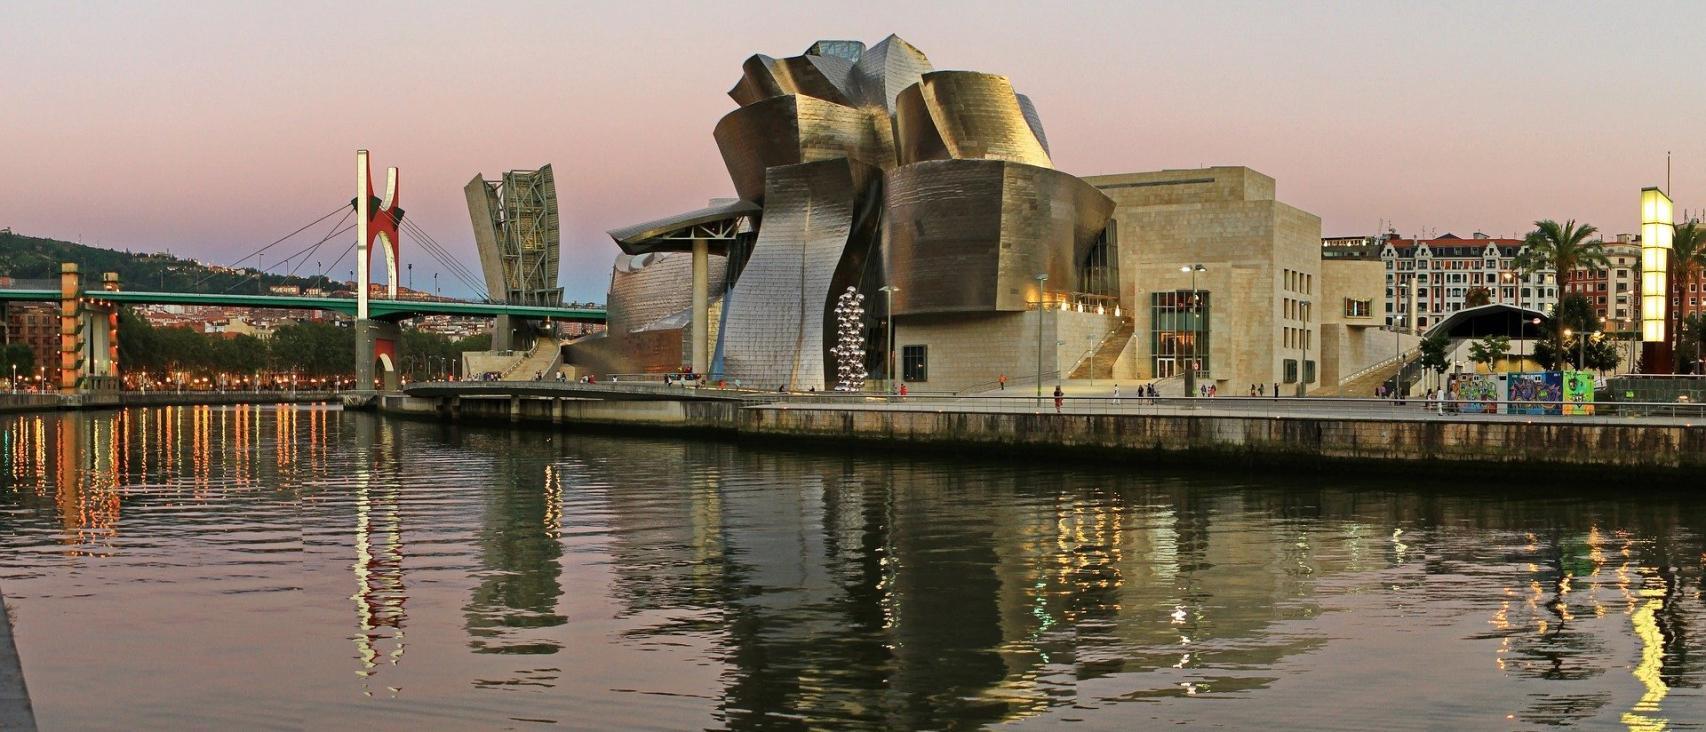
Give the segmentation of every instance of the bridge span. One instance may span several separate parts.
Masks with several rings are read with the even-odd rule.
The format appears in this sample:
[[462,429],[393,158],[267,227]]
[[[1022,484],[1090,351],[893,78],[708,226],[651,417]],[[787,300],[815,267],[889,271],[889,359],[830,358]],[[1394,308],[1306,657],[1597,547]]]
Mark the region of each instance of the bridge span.
[[[522,305],[502,303],[456,301],[371,299],[369,303],[370,317],[379,320],[400,320],[423,315],[446,315],[466,317],[494,317],[505,315],[529,319],[550,319],[570,322],[603,323],[607,316],[602,308]],[[93,298],[119,304],[163,304],[329,311],[356,317],[358,305],[357,298],[257,295],[225,293],[218,294],[116,290],[85,290],[78,296]],[[0,301],[59,301],[63,294],[57,289],[21,289],[0,287]]]

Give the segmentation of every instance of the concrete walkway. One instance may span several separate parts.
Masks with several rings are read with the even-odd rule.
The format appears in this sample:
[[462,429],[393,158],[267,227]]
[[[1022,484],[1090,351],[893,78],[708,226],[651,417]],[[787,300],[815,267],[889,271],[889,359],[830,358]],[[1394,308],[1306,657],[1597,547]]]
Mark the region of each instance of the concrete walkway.
[[1563,426],[1604,425],[1633,425],[1663,427],[1706,426],[1706,416],[1538,415],[1439,412],[1438,405],[1413,398],[1401,406],[1378,400],[1331,400],[1247,398],[1181,399],[1148,400],[1141,398],[1106,399],[1066,398],[1057,411],[1051,397],[963,398],[928,396],[882,399],[825,398],[818,400],[802,398],[769,402],[752,401],[748,406],[775,409],[796,409],[1038,414],[1191,417],[1252,417],[1419,422],[1551,423]]
[[13,637],[11,623],[4,601],[4,596],[0,594],[0,729],[9,732],[17,730],[35,732],[36,727],[21,667],[21,663]]

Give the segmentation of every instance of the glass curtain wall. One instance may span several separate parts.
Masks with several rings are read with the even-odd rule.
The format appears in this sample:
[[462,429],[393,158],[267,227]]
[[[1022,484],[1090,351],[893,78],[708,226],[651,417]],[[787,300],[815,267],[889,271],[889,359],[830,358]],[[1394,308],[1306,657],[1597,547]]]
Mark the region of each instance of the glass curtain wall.
[[1195,362],[1198,372],[1205,374],[1210,373],[1211,354],[1208,324],[1210,317],[1210,293],[1202,291],[1180,290],[1151,293],[1151,341],[1154,375],[1158,379],[1183,374],[1188,364]]

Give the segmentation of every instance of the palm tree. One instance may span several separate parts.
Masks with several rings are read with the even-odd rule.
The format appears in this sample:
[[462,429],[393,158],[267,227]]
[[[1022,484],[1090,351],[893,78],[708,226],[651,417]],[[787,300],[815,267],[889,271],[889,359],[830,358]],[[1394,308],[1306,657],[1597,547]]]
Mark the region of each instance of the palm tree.
[[[1561,303],[1566,274],[1579,269],[1598,271],[1607,268],[1609,264],[1600,239],[1590,237],[1597,233],[1597,228],[1588,224],[1577,225],[1573,218],[1562,225],[1551,219],[1535,221],[1536,229],[1527,236],[1525,246],[1537,264],[1554,271],[1555,286]],[[1563,327],[1553,327],[1553,335],[1557,353],[1563,353]]]
[[[1706,228],[1698,227],[1697,222],[1691,221],[1674,227],[1671,252],[1671,270],[1676,278],[1675,283],[1689,283],[1697,273],[1706,269]],[[1671,328],[1673,339],[1672,347],[1676,357],[1672,358],[1676,373],[1680,373],[1681,361],[1680,355],[1682,325],[1680,316],[1674,316]]]

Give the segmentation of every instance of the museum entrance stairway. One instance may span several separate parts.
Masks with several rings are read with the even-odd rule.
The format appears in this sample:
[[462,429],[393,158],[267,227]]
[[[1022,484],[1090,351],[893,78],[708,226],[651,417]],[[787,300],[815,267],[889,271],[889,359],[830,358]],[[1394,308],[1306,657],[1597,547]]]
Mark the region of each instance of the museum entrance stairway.
[[1135,327],[1134,320],[1122,317],[1115,328],[1109,332],[1095,348],[1083,358],[1069,371],[1068,378],[1072,380],[1091,379],[1112,379],[1115,367],[1120,357],[1129,346]]

